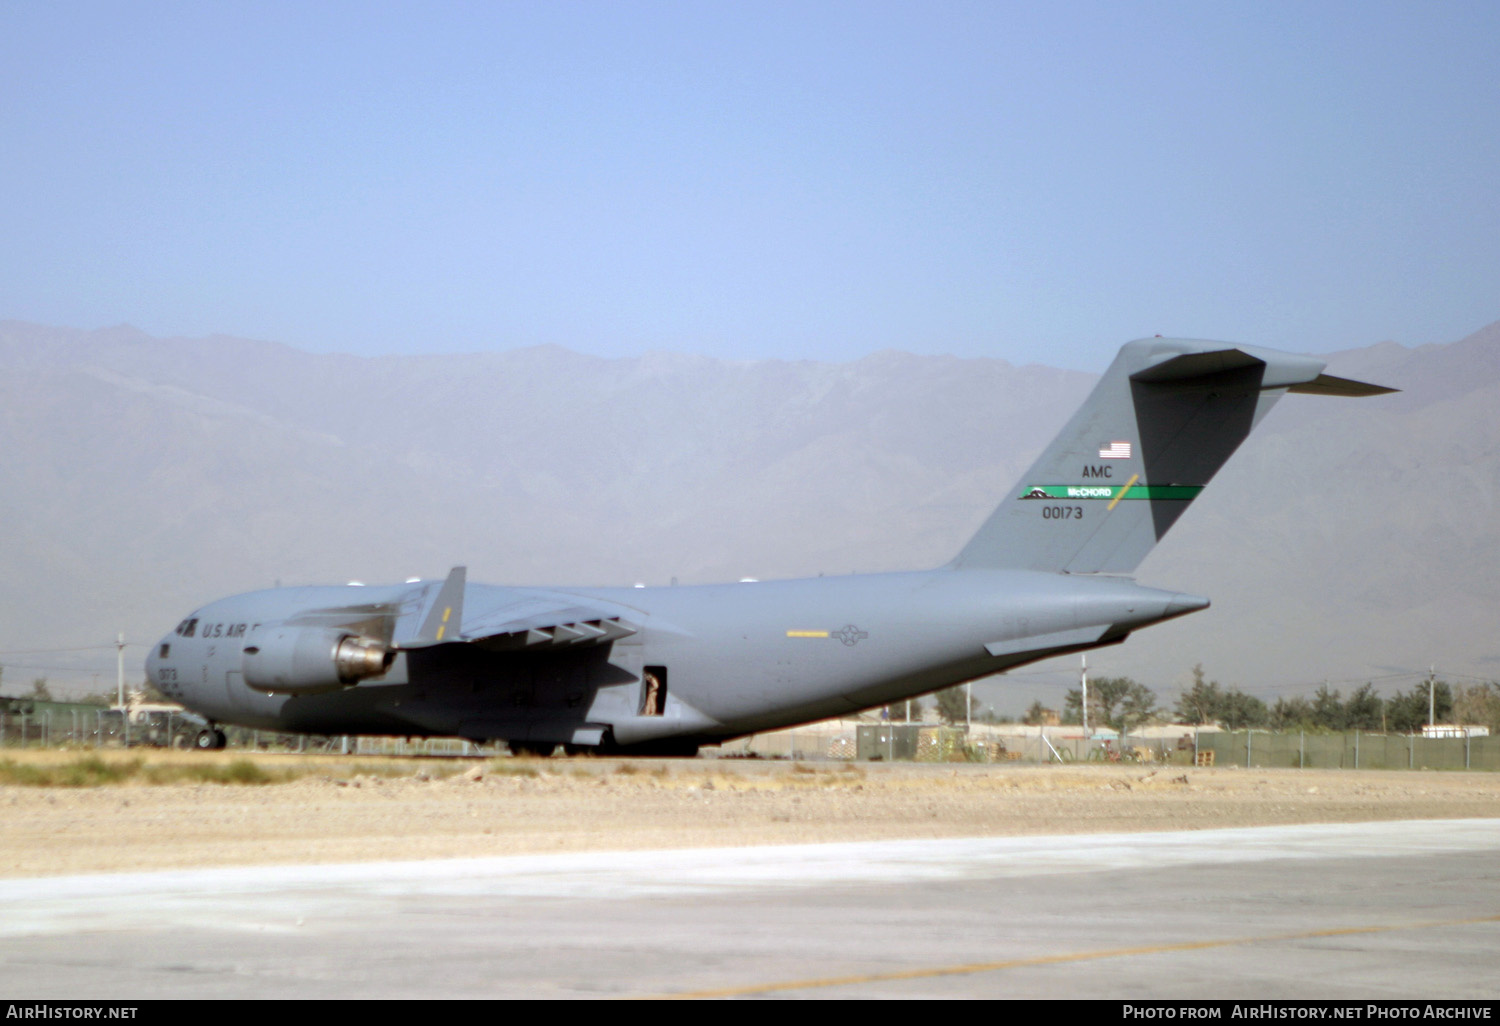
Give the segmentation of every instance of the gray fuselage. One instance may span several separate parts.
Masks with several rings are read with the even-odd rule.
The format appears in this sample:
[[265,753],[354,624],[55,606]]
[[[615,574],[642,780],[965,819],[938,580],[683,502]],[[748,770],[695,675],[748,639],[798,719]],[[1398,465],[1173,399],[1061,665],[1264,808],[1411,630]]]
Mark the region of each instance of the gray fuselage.
[[[462,601],[469,617],[534,598],[583,602],[639,625],[635,633],[606,645],[549,646],[537,651],[490,652],[461,643],[400,653],[384,675],[327,694],[273,695],[246,686],[242,653],[276,625],[313,609],[396,603],[411,586],[276,589],[226,598],[195,611],[193,636],[165,636],[148,658],[148,674],[159,689],[214,720],[263,728],[318,733],[441,735],[594,744],[607,737],[622,747],[677,737],[709,742],[861,710],[994,673],[1047,655],[1122,640],[1131,629],[1205,607],[1204,599],[1146,588],[1122,579],[1011,571],[947,570],[670,588],[530,589],[468,584]],[[646,667],[665,685],[665,700],[655,715],[642,714],[642,689]]]

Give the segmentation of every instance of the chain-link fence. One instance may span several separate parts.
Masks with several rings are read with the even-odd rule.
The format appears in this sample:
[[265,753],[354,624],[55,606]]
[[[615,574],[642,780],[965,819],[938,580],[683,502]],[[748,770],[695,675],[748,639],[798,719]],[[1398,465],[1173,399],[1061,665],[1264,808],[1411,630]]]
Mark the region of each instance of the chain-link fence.
[[[8,698],[0,700],[0,750],[23,748],[91,748],[134,747],[190,749],[196,747],[200,734],[209,727],[203,719],[183,710],[163,709],[133,709],[128,717],[118,709],[88,705]],[[306,735],[228,726],[223,728],[228,749],[340,754],[484,755],[493,751],[456,738],[431,738],[415,739]]]
[[724,745],[718,754],[726,756],[818,760],[1065,763],[1093,761],[1178,762],[1191,763],[1193,756],[1191,740],[1152,738],[1129,738],[1124,742],[1042,732],[1019,735],[985,724],[969,728],[919,724],[857,723],[846,721],[835,724],[815,724],[797,729],[761,734]]
[[[1055,729],[1017,733],[1014,728],[977,725],[968,729],[927,724],[831,722],[761,735],[724,745],[720,754],[813,760],[1024,763],[1045,764],[1122,762],[1212,766],[1373,769],[1500,770],[1500,736],[1430,737],[1407,734],[1197,731],[1188,728],[1172,737],[1088,737]],[[0,700],[0,747],[191,747],[205,724],[198,717],[168,710],[137,711],[128,719],[117,709],[33,700]],[[324,737],[225,727],[229,748],[374,755],[487,755],[499,750],[455,738]]]
[[1176,765],[1310,768],[1500,770],[1500,736],[1437,738],[1403,734],[1199,731],[1188,727],[1165,736],[1087,737],[1076,731],[1036,730],[1020,733],[1010,728],[979,725],[969,728],[916,724],[863,724],[846,721],[836,725],[818,725],[759,735],[723,746],[722,755],[819,760],[1021,763],[1025,764],[1126,763]]
[[1500,771],[1500,736],[1441,738],[1402,734],[1374,734],[1357,731],[1343,734],[1248,732],[1201,733],[1197,738],[1198,750],[1211,754],[1212,764],[1262,767],[1377,769],[1427,769]]
[[[0,748],[124,745],[126,723],[119,712],[95,706],[83,706],[70,704],[9,700],[0,705]],[[138,731],[143,738],[146,731]]]

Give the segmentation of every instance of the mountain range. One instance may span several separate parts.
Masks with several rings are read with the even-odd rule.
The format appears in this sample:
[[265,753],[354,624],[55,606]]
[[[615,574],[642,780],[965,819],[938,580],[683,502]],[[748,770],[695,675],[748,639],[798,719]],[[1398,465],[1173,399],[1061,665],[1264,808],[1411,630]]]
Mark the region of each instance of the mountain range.
[[[144,648],[198,604],[223,595],[282,584],[398,581],[467,564],[471,580],[518,584],[679,584],[929,567],[950,559],[1086,395],[1096,375],[1001,360],[879,352],[850,363],[721,360],[667,352],[610,360],[551,346],[449,356],[365,357],[308,353],[274,343],[228,337],[156,338],[128,326],[92,331],[0,321],[0,661],[6,693],[40,675],[77,690],[113,683],[115,632],[127,634],[129,677],[139,679]],[[1090,673],[1134,676],[1169,700],[1199,662],[1211,677],[1269,699],[1331,682],[1402,681],[1433,666],[1456,679],[1500,679],[1500,322],[1453,343],[1407,348],[1390,342],[1324,355],[1331,373],[1401,388],[1399,395],[1357,400],[1292,395],[1281,402],[1139,570],[1141,583],[1211,596],[1214,607],[1090,655]],[[986,703],[1017,713],[1035,696],[1055,705],[1078,673],[1074,656],[980,686]]]

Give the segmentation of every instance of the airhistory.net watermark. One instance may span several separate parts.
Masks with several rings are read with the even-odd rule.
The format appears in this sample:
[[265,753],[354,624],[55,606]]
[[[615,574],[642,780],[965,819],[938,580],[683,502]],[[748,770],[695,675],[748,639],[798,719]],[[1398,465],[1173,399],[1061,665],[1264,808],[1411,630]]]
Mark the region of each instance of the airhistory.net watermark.
[[45,1003],[9,1003],[6,1007],[5,1019],[53,1020],[58,1019],[135,1019],[139,1006],[107,1005],[68,1005]]
[[1372,1003],[1276,1002],[1253,1001],[1249,1002],[1156,1003],[1137,1004],[1121,1003],[1122,1019],[1188,1020],[1267,1020],[1271,1019],[1348,1020],[1427,1019],[1492,1019],[1493,1006],[1486,1002],[1384,1002]]

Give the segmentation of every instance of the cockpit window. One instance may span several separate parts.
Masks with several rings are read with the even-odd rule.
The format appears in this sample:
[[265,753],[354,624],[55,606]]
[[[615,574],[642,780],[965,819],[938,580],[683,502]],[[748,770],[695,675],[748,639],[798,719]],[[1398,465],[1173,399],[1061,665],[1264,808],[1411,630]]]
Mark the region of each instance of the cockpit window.
[[175,630],[176,634],[183,637],[191,637],[195,636],[198,619],[195,617],[183,621]]
[[164,659],[168,658],[170,653],[170,643],[162,642],[159,647],[159,658]]

